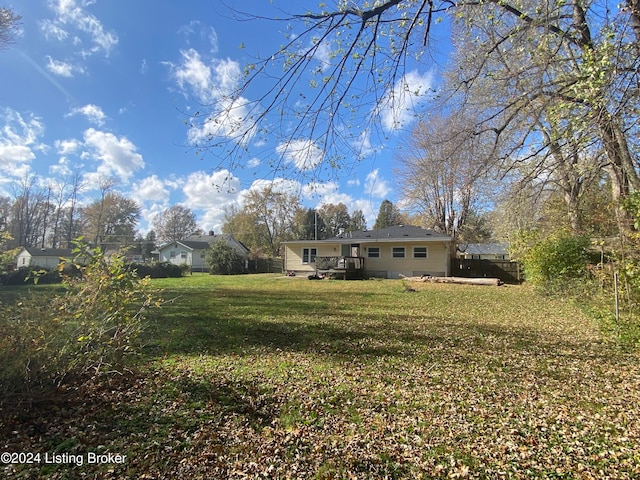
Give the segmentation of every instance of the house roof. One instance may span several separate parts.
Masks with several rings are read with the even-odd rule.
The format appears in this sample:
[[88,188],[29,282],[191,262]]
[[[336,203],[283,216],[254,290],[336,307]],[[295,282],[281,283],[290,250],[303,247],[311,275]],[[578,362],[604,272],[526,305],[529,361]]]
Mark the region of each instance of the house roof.
[[184,239],[174,242],[170,242],[159,247],[158,250],[161,250],[175,244],[179,244],[184,246],[191,250],[203,250],[208,249],[211,244],[221,240],[232,246],[249,253],[249,249],[232,235],[230,234],[222,234],[220,235],[192,235]]
[[67,257],[67,258],[72,256],[72,249],[58,249],[48,248],[28,247],[24,247],[24,250],[29,253],[33,257]]
[[[397,225],[395,226],[373,230],[363,230],[348,232],[338,236],[318,241],[326,243],[352,243],[354,240],[362,242],[397,242],[398,240],[409,241],[441,241],[448,242],[453,239],[448,236],[432,230],[424,229],[420,227],[408,225]],[[309,243],[315,241],[305,241]],[[284,242],[287,243],[295,243],[293,242]]]
[[473,255],[509,255],[509,247],[507,244],[495,243],[470,243],[468,244],[460,244],[457,249],[464,254]]

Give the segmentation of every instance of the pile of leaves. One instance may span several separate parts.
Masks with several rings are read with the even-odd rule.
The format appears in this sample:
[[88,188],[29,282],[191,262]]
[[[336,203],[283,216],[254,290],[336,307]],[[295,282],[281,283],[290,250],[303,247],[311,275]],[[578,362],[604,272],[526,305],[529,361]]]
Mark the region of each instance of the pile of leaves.
[[3,465],[6,478],[438,478],[637,478],[640,473],[640,369],[637,353],[621,351],[577,308],[563,300],[540,296],[526,287],[482,287],[424,284],[408,294],[400,281],[312,282],[281,278],[196,276],[162,284],[175,301],[165,305],[149,337],[145,360],[136,373],[61,391],[56,401],[4,417],[0,432],[4,451],[66,452],[73,454],[108,452],[128,455],[122,464],[84,465]]

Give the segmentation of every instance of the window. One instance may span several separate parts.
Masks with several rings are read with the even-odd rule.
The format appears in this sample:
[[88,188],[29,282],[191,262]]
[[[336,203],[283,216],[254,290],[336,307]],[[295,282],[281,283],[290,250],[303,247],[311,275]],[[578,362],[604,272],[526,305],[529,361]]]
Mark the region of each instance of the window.
[[311,263],[315,262],[315,259],[317,255],[317,249],[315,248],[303,248],[302,257],[302,263],[304,264]]
[[380,258],[380,248],[378,247],[369,247],[367,251],[367,254],[368,258]]
[[172,250],[171,252],[170,250],[170,258],[175,258],[176,256],[176,251]]
[[186,259],[187,257],[187,253],[185,252],[181,252],[181,259]]
[[395,258],[405,258],[405,247],[393,247],[392,250],[392,257]]
[[416,258],[420,258],[424,259],[428,258],[428,252],[427,247],[414,247],[413,250],[413,257]]

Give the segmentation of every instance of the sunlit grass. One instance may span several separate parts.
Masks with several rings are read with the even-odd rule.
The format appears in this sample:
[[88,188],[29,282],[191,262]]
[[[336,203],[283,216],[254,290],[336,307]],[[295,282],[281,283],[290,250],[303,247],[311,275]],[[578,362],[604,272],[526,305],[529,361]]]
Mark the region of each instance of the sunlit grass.
[[[139,367],[142,372],[123,386],[99,392],[108,409],[92,409],[87,420],[97,429],[81,429],[68,425],[63,436],[76,438],[73,449],[89,449],[101,444],[111,451],[129,452],[127,464],[99,470],[107,478],[148,475],[155,478],[425,478],[457,476],[484,478],[631,478],[640,473],[640,375],[637,355],[623,352],[600,334],[597,326],[569,301],[538,296],[531,288],[412,284],[413,292],[406,291],[404,281],[315,281],[271,275],[226,277],[195,274],[186,278],[154,280],[153,284],[164,289],[165,303],[150,322]],[[65,469],[54,470],[63,479]]]

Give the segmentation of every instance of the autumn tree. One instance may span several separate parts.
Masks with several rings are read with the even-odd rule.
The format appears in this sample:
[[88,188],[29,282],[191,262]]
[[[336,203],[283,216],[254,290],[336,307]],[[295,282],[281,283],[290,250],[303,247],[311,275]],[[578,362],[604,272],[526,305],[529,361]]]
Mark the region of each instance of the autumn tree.
[[225,223],[222,230],[226,233],[232,233],[255,253],[263,253],[270,256],[279,256],[281,242],[292,239],[292,229],[296,213],[300,208],[300,199],[295,195],[279,191],[271,187],[267,187],[261,190],[250,190],[246,197],[242,208],[229,211],[226,216]]
[[132,244],[135,238],[136,228],[140,215],[140,208],[136,202],[117,192],[109,192],[82,209],[81,214],[84,236],[95,240],[95,244],[105,248]]
[[[511,2],[458,3],[454,34],[458,49],[454,83],[474,107],[484,104],[484,121],[478,125],[478,130],[493,132],[496,144],[511,144],[503,158],[510,162],[504,167],[513,169],[514,161],[520,166],[528,159],[531,178],[552,179],[562,191],[574,229],[580,229],[579,198],[593,180],[599,178],[598,169],[604,169],[608,174],[612,201],[617,207],[619,226],[624,232],[630,226],[620,205],[623,198],[640,186],[637,159],[638,55],[639,39],[638,6],[632,1],[613,9],[601,2],[585,3],[579,0],[564,2],[552,0],[542,5]],[[601,16],[607,11],[606,22]]]
[[183,239],[194,232],[197,228],[196,216],[189,208],[180,205],[176,205],[164,210],[153,219],[153,226],[157,236],[157,240],[162,243],[172,242]]
[[463,117],[452,114],[448,116],[435,116],[424,122],[420,122],[414,130],[406,148],[399,158],[399,166],[396,170],[404,200],[409,208],[417,212],[427,226],[455,238],[464,227],[478,197],[482,181],[486,176],[491,149],[482,143],[482,137],[476,135],[473,126]]

